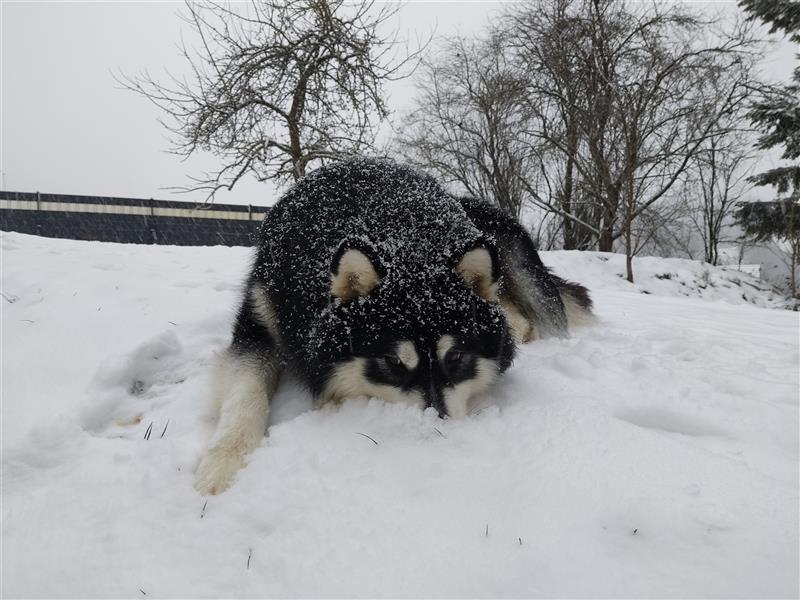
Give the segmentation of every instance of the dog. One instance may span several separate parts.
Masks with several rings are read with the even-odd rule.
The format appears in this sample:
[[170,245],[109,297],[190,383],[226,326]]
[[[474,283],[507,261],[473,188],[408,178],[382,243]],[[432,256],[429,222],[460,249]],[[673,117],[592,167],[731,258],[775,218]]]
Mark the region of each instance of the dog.
[[229,348],[219,356],[212,379],[212,394],[218,421],[209,449],[196,470],[195,488],[204,495],[224,492],[266,432],[270,401],[283,371],[290,368],[322,404],[363,396],[433,408],[443,417],[460,418],[468,413],[470,399],[488,388],[512,363],[516,345],[549,336],[567,336],[570,326],[592,318],[592,303],[586,288],[553,275],[540,261],[534,242],[517,220],[482,199],[449,195],[433,178],[389,160],[354,158],[319,168],[296,183],[266,215]]

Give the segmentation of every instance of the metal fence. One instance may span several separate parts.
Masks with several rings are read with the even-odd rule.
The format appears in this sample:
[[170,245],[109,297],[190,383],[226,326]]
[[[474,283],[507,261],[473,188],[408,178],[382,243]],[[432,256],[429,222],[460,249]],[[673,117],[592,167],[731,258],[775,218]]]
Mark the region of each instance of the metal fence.
[[159,200],[0,191],[0,229],[49,237],[129,243],[175,245],[209,245],[250,246],[256,242],[260,224],[268,209],[263,207],[222,204],[199,204]]

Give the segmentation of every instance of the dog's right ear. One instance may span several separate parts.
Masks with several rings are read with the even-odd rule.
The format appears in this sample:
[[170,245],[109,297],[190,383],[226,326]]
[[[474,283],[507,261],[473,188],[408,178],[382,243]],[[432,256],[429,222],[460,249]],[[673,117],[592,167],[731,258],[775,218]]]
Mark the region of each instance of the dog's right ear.
[[500,276],[498,255],[494,245],[487,240],[478,240],[467,248],[454,268],[455,272],[460,276],[466,286],[481,298],[492,302],[498,300],[498,284]]
[[356,247],[344,241],[336,251],[331,262],[331,284],[330,291],[331,295],[346,302],[358,297],[368,296],[378,284],[382,276],[380,266],[375,256],[368,249]]

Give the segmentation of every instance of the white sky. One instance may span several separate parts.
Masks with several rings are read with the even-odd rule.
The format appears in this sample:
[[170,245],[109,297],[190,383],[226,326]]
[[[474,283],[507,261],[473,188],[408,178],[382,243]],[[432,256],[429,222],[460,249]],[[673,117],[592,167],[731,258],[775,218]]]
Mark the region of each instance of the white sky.
[[[184,24],[177,15],[182,2],[15,2],[0,0],[1,61],[0,72],[0,188],[5,190],[188,200],[204,200],[204,193],[176,194],[163,188],[187,184],[186,176],[215,168],[214,156],[197,157],[185,162],[168,152],[167,132],[157,123],[158,109],[131,92],[119,88],[110,72],[120,70],[130,75],[148,68],[155,76],[165,69],[180,74],[185,68],[175,47]],[[437,35],[480,30],[502,3],[462,2],[413,2],[403,7],[399,15],[400,29],[407,38],[428,33],[435,27]],[[273,203],[276,193],[270,185],[244,180],[231,192],[219,192],[217,202],[262,205]],[[783,42],[764,64],[764,71],[774,77],[787,78],[793,65],[792,45]],[[406,80],[390,89],[392,109],[402,110],[413,94],[413,82]],[[723,8],[738,11],[734,2],[727,2]]]

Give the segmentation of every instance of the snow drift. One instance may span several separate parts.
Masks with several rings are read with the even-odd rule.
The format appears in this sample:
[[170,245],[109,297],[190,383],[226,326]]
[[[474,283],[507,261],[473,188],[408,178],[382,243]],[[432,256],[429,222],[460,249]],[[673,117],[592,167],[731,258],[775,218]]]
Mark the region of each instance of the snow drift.
[[635,259],[636,286],[621,279],[625,257],[586,253],[542,253],[545,264],[592,289],[600,322],[566,340],[545,340],[524,347],[511,370],[468,419],[442,421],[431,413],[372,400],[352,400],[339,409],[314,410],[307,394],[290,381],[277,394],[270,433],[228,493],[204,499],[192,489],[192,474],[210,431],[206,413],[208,367],[215,351],[224,347],[251,251],[239,248],[179,248],[75,242],[4,233],[2,237],[2,450],[2,594],[9,597],[423,596],[428,597],[676,596],[797,597],[798,591],[798,314],[778,309],[782,301],[746,274],[683,260]]

